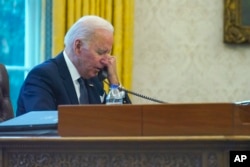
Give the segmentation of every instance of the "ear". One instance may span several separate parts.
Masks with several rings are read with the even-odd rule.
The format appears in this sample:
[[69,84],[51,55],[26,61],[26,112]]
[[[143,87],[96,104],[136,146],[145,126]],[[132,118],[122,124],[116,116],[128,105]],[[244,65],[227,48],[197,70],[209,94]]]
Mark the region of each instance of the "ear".
[[76,54],[80,54],[82,45],[82,42],[80,40],[76,40],[74,43],[74,50]]

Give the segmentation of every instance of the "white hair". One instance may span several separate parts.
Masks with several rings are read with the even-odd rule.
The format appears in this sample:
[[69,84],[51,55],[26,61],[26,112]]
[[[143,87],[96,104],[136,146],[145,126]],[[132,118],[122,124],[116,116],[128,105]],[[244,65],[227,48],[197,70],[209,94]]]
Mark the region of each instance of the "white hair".
[[73,48],[74,41],[78,39],[85,43],[88,47],[89,42],[94,34],[96,29],[103,29],[107,30],[111,32],[114,32],[114,28],[112,24],[106,20],[98,16],[90,15],[86,16],[84,16],[74,23],[68,31],[65,36],[64,39],[65,48],[69,51],[71,52]]

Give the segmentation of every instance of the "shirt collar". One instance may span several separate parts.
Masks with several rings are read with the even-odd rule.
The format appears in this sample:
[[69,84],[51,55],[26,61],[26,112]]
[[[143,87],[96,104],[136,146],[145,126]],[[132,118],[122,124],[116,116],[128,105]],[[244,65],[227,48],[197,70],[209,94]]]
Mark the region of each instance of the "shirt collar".
[[74,65],[69,58],[65,51],[63,51],[63,54],[68,68],[73,81],[77,81],[77,79],[79,79],[81,77],[79,73]]

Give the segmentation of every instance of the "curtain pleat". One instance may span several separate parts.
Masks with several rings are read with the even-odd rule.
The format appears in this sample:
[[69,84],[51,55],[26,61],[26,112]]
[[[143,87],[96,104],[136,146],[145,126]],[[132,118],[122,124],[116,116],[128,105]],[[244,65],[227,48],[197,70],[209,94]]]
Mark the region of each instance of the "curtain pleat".
[[75,19],[80,18],[82,15],[82,5],[83,1],[81,0],[76,0],[75,13],[75,17],[76,15]]
[[82,8],[83,12],[82,10],[82,15],[86,15],[90,13],[90,4],[89,0],[85,1],[83,1]]
[[64,37],[67,29],[66,18],[67,17],[66,14],[66,4],[67,0],[54,0],[53,3],[53,14],[52,21],[53,19],[52,28],[52,55],[54,56],[58,54],[64,47]]
[[[76,6],[75,0],[71,1],[69,1],[67,0],[66,3],[67,4],[66,9],[66,15],[67,21],[66,19],[67,30],[69,29],[72,24],[73,24],[76,19],[75,17],[77,9]],[[72,3],[73,2],[75,3]]]
[[64,37],[67,31],[72,25],[76,20],[85,15],[96,15],[100,16],[104,18],[112,23],[115,29],[114,36],[114,41],[113,50],[112,54],[117,58],[117,63],[118,74],[120,79],[122,83],[127,89],[131,88],[132,71],[133,49],[133,39],[134,1],[132,0],[53,0],[53,39],[52,54],[56,55],[64,49]]
[[[124,9],[124,16],[123,25],[126,25],[126,29],[124,32],[123,36],[124,44],[122,56],[123,56],[122,63],[122,78],[123,84],[130,88],[131,88],[132,73],[132,69],[133,65],[132,66],[133,60],[133,48],[134,44],[133,42],[134,24],[134,5],[132,0],[130,1],[124,0],[124,5],[123,3]],[[130,49],[125,49],[128,48]],[[127,68],[128,67],[130,68]]]

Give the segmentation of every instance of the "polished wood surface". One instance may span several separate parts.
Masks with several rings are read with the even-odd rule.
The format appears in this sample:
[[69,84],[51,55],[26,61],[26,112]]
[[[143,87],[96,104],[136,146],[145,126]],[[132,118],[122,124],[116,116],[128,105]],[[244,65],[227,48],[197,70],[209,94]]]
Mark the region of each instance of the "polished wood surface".
[[218,135],[222,134],[224,135],[228,135],[232,134],[232,125],[234,105],[232,104],[223,104],[217,103],[219,104],[177,104],[173,105],[153,106],[148,106],[144,108],[143,113],[143,126],[144,124],[143,131],[145,136],[152,135],[156,136],[163,135],[163,136],[168,135]]
[[142,125],[141,106],[126,106],[128,105],[111,106],[99,105],[73,106],[59,106],[59,110],[58,117],[59,117],[58,124],[58,131],[61,136],[141,136],[142,130]]
[[250,106],[238,105],[231,103],[196,103],[194,104],[173,104],[139,105],[116,105],[112,106],[102,105],[96,106],[92,105],[84,106],[59,106],[59,121],[58,128],[60,136],[161,136],[184,135],[250,135]]

